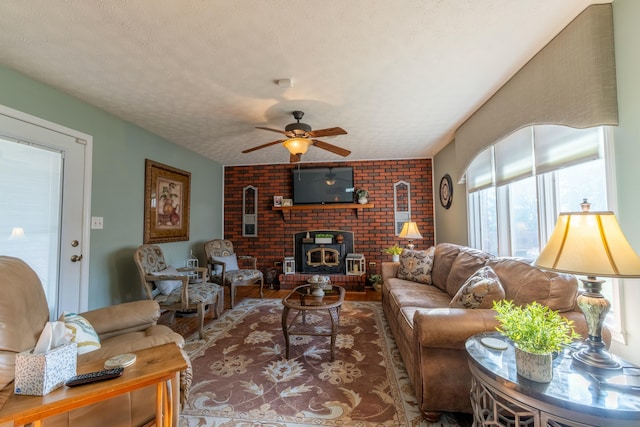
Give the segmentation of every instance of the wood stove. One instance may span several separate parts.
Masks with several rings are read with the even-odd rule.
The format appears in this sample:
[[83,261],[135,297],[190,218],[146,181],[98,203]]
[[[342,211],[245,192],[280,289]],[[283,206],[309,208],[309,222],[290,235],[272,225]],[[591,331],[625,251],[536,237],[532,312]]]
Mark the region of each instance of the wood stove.
[[[296,233],[294,237],[294,254],[299,271],[303,273],[314,274],[345,274],[346,268],[346,258],[347,254],[353,252],[353,233],[341,230],[315,230]],[[322,235],[333,235],[332,242],[319,244],[315,242],[315,234]]]

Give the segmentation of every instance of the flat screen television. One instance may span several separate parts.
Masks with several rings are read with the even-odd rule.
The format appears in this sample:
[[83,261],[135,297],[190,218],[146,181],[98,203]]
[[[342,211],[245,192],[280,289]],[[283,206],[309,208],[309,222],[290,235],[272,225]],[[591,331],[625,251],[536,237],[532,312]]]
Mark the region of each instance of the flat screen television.
[[298,204],[354,203],[353,167],[334,167],[332,168],[293,168],[292,173],[293,203]]

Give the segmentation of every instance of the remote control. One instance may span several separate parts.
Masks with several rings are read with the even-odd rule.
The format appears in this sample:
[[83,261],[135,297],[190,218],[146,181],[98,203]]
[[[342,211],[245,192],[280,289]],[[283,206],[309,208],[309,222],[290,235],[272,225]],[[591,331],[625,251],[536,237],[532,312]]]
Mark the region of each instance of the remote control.
[[110,379],[116,378],[122,375],[124,369],[122,366],[117,368],[109,369],[77,375],[68,379],[65,383],[65,385],[70,387],[94,382]]

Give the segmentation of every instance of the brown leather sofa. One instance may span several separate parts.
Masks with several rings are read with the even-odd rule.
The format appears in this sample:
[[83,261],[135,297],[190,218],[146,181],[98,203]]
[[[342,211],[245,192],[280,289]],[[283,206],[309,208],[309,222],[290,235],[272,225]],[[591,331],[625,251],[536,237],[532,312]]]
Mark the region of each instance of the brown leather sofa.
[[472,412],[469,396],[471,377],[468,365],[465,343],[468,338],[478,333],[495,330],[498,323],[495,319],[495,312],[489,308],[450,308],[449,304],[465,281],[483,266],[488,265],[495,271],[503,287],[506,299],[520,305],[536,301],[562,313],[566,317],[574,321],[577,332],[586,338],[588,329],[583,315],[576,304],[578,285],[576,276],[543,271],[532,266],[528,262],[514,258],[498,257],[467,247],[445,243],[435,246],[431,276],[432,285],[396,278],[400,262],[382,262],[383,285],[382,292],[382,304],[384,312],[414,388],[419,405],[425,419],[435,423],[443,412]]
[[[41,283],[35,272],[23,260],[0,255],[0,286],[3,296],[0,300],[0,419],[2,414],[2,408],[6,401],[13,393],[14,384],[15,354],[33,348],[44,326],[49,319],[49,310]],[[134,353],[138,350],[172,342],[183,348],[184,338],[167,327],[155,324],[161,314],[157,302],[146,300],[121,304],[81,313],[91,324],[99,335],[101,348],[91,352],[78,355],[78,365],[89,361],[104,360],[121,353]],[[58,416],[44,419],[44,426],[141,426],[155,417],[156,387],[152,386]],[[191,381],[191,370],[189,358],[183,352],[189,368],[172,382],[173,390],[174,408],[180,408],[180,403],[186,395]],[[179,411],[175,411],[173,425],[177,425]],[[12,422],[0,423],[0,427],[13,426]]]

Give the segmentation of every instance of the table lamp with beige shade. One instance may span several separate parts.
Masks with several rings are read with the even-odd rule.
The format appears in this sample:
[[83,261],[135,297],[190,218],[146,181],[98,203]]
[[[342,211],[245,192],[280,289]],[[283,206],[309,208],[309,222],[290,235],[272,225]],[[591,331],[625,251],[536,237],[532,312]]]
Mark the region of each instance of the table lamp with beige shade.
[[590,204],[584,199],[581,212],[561,213],[548,242],[534,263],[539,268],[587,277],[579,279],[583,282],[584,292],[578,296],[577,303],[585,315],[589,335],[581,349],[573,354],[573,362],[584,369],[600,372],[615,371],[621,369],[621,364],[606,349],[602,337],[602,328],[611,304],[601,293],[603,281],[595,276],[618,278],[640,278],[640,259],[628,242],[621,229],[613,212],[589,212]]
[[415,247],[413,240],[419,239],[423,238],[419,231],[418,227],[416,222],[408,221],[403,224],[403,228],[398,236],[400,238],[409,240],[407,247],[408,249],[413,250]]

